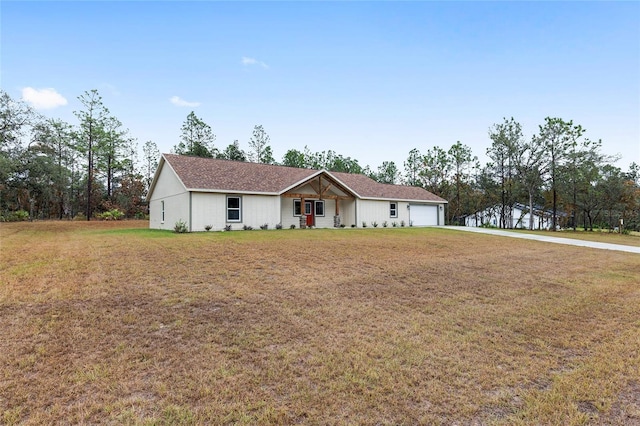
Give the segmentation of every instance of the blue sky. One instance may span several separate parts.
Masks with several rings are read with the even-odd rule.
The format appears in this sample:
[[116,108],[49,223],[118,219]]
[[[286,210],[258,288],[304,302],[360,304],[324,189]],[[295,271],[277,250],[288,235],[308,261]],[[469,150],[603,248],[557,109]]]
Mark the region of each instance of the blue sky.
[[236,138],[245,150],[255,124],[264,125],[277,161],[290,149],[332,150],[375,168],[386,160],[394,161],[401,168],[412,147],[424,152],[436,145],[446,149],[459,140],[485,163],[489,127],[511,115],[522,124],[528,138],[548,116],[572,120],[586,128],[588,139],[602,139],[605,153],[623,155],[617,165],[625,170],[632,161],[640,163],[640,2],[147,2],[41,2],[4,0],[0,6],[1,20],[0,86],[13,97],[29,99],[43,114],[77,124],[73,111],[81,108],[76,98],[87,90],[98,89],[111,113],[119,118],[141,145],[147,140],[155,141],[162,152],[168,152],[179,140],[181,126],[191,109],[215,130],[217,147],[224,148]]

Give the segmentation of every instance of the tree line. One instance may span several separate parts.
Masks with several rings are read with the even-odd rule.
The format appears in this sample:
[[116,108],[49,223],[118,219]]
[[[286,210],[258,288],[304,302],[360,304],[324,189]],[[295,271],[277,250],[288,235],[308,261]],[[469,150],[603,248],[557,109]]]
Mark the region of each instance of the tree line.
[[[617,158],[602,153],[602,141],[585,138],[586,130],[581,126],[559,118],[546,117],[535,135],[526,139],[521,125],[512,117],[490,127],[488,134],[491,144],[486,153],[490,161],[482,166],[470,147],[458,141],[447,149],[435,146],[422,152],[417,148],[411,149],[401,171],[393,161],[385,161],[375,169],[360,165],[357,159],[343,156],[333,151],[312,152],[305,146],[304,150],[289,149],[278,164],[273,157],[269,137],[262,126],[255,126],[249,145],[249,152],[242,151],[237,140],[220,151],[214,145],[215,138],[209,126],[191,112],[185,123],[181,142],[173,148],[174,153],[218,158],[351,173],[364,174],[381,183],[420,186],[448,201],[447,224],[463,224],[466,216],[477,215],[485,209],[493,210],[500,219],[498,226],[504,229],[513,226],[513,207],[517,202],[528,206],[528,211],[549,211],[552,229],[564,227],[592,229],[596,226],[614,229],[622,224],[627,230],[640,230],[640,167],[632,162],[628,173],[613,165]],[[524,227],[534,229],[534,215],[529,215],[529,222]]]
[[235,140],[221,151],[215,145],[216,137],[211,127],[191,111],[181,129],[182,131],[180,142],[173,147],[172,152],[178,154],[231,160],[280,165],[299,168],[322,169],[334,171],[367,175],[380,182],[393,184],[402,182],[401,174],[394,162],[385,161],[374,171],[368,166],[362,167],[356,159],[345,157],[331,150],[319,152],[312,152],[305,146],[303,152],[293,148],[287,151],[280,162],[275,161],[270,143],[270,137],[262,125],[256,125],[248,142],[249,150],[245,151],[240,148],[239,140]]
[[[581,126],[559,118],[546,118],[534,136],[525,139],[521,125],[512,117],[490,127],[488,137],[491,143],[486,153],[490,161],[482,165],[469,146],[457,141],[447,149],[435,145],[422,152],[417,148],[410,150],[401,170],[393,161],[385,161],[375,169],[360,165],[358,160],[332,151],[312,152],[306,145],[303,150],[289,149],[278,163],[274,158],[269,136],[262,125],[255,126],[245,152],[237,139],[222,149],[216,148],[216,137],[211,127],[191,111],[182,125],[180,139],[171,151],[178,154],[362,174],[382,183],[420,186],[449,201],[446,217],[449,224],[462,224],[464,217],[488,209],[494,209],[500,218],[499,228],[512,226],[513,207],[516,202],[528,206],[529,210],[543,209],[551,212],[552,227],[615,228],[622,220],[626,229],[640,230],[640,168],[634,162],[626,173],[612,164],[617,159],[602,153],[600,140],[590,140]],[[143,158],[138,160],[138,142],[117,118],[110,114],[97,90],[90,90],[78,97],[83,109],[74,112],[78,122],[73,125],[58,119],[44,118],[23,102],[14,100],[5,91],[0,91],[0,220],[16,220],[30,218],[110,218],[116,215],[143,218],[146,212],[145,197],[161,155],[154,141],[145,142],[142,148]]]
[[90,219],[96,214],[135,217],[145,217],[144,195],[148,185],[141,173],[137,158],[138,144],[120,120],[110,113],[96,90],[90,90],[78,97],[83,109],[74,112],[78,122],[73,125],[62,120],[43,117],[23,102],[12,99],[6,92],[0,90],[0,220],[7,220],[63,218],[81,218]]

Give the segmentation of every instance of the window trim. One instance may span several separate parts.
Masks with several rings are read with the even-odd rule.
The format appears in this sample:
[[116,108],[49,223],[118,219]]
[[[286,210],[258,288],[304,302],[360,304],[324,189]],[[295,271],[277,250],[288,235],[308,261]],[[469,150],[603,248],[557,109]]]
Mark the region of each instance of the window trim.
[[163,200],[161,200],[161,223],[164,223],[165,221],[165,201]]
[[[227,223],[237,223],[242,222],[242,207],[243,203],[242,196],[238,195],[226,195],[225,213],[226,212],[225,218]],[[238,202],[239,207],[235,208],[236,207],[230,208],[229,205],[229,199],[238,199],[239,203]],[[238,219],[229,219],[229,211],[238,211]]]
[[[326,205],[324,200],[310,200],[306,199],[305,202],[304,215],[308,216],[312,215],[316,217],[325,217]],[[293,199],[293,217],[300,217],[302,214],[302,199]],[[322,205],[322,214],[317,213],[317,207],[318,203]],[[307,212],[306,207],[311,205],[311,211]],[[296,204],[300,207],[298,208],[299,213],[296,214]]]
[[[398,218],[398,209],[399,205],[398,202],[390,202],[389,208],[390,208],[389,212],[390,216],[390,218]],[[391,206],[395,205],[395,208]]]

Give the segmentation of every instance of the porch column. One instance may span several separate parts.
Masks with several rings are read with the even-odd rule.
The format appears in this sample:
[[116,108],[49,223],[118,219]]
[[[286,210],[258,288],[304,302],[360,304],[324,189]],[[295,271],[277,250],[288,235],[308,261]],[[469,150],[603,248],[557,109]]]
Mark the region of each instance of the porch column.
[[300,212],[300,219],[299,223],[300,229],[305,229],[307,221],[305,211],[305,199],[301,197],[300,207],[301,211]]
[[341,219],[339,213],[339,203],[340,201],[337,197],[335,200],[335,208],[334,223],[334,227],[338,228],[341,224]]

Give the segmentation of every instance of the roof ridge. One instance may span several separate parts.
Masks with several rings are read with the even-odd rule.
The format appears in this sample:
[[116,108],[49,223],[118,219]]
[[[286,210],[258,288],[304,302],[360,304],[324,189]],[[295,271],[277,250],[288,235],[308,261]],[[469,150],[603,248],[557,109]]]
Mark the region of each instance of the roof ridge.
[[178,154],[166,153],[162,155],[188,190],[209,190],[235,192],[233,191],[275,194],[287,190],[290,186],[320,173],[325,173],[334,177],[342,186],[356,194],[361,198],[370,198],[445,202],[447,201],[421,187],[398,184],[381,183],[364,174],[331,171],[326,169],[313,169],[224,159],[189,156]]
[[234,163],[250,164],[254,165],[263,166],[268,166],[275,167],[292,169],[309,170],[320,171],[325,169],[317,169],[296,167],[277,164],[259,163],[254,162],[250,161],[232,160],[223,158],[203,157],[191,155],[170,153],[164,153],[161,155],[168,155],[180,157],[187,157],[187,158],[210,161],[214,161]]

